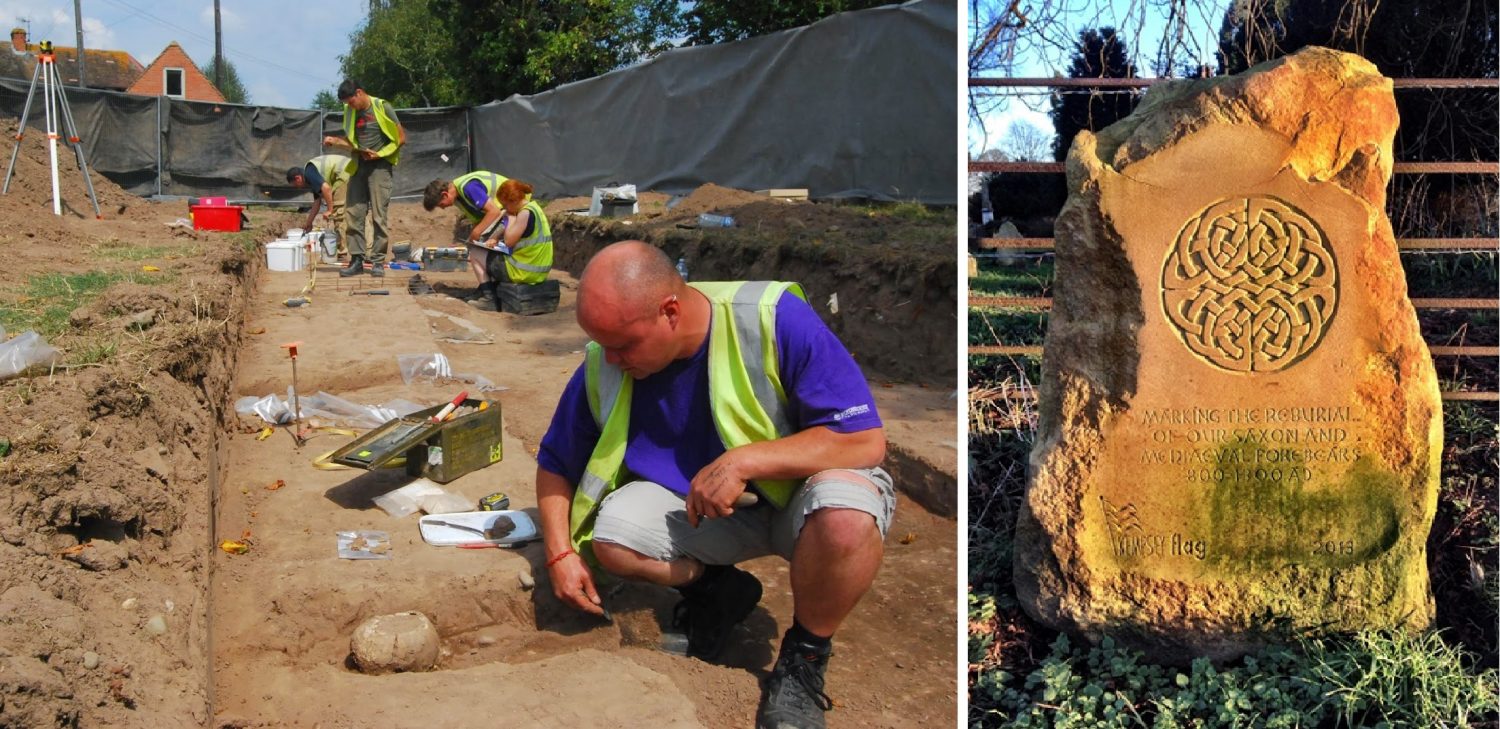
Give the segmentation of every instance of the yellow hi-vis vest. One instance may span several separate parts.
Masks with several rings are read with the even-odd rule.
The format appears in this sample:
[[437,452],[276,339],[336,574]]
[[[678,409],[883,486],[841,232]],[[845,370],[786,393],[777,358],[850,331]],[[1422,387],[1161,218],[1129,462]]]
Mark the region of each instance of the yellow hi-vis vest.
[[[357,170],[357,162],[347,156],[335,154],[327,154],[312,158],[308,163],[312,165],[332,188],[336,189],[347,182]],[[319,191],[314,191],[315,196]]]
[[[803,300],[807,299],[799,283],[756,281],[752,282],[701,282],[689,284],[709,298],[712,313],[708,357],[710,407],[718,436],[727,449],[791,435],[785,392],[780,380],[775,338],[775,322],[777,302],[788,290]],[[624,458],[627,447],[633,379],[605,361],[603,349],[591,341],[586,350],[585,387],[591,412],[601,433],[573,498],[570,513],[570,533],[574,549],[590,563],[597,565],[591,545],[598,506],[607,494],[619,487],[625,474]],[[785,508],[798,481],[760,480],[750,485],[778,509]]]
[[[378,156],[387,159],[393,167],[399,163],[400,151],[400,137],[399,126],[389,115],[389,104],[385,100],[371,96],[372,109],[381,131],[389,139],[388,144],[378,150],[373,150]],[[358,112],[346,104],[343,110],[343,128],[346,136],[356,153],[361,149],[357,140],[356,123]]]
[[[519,240],[511,249],[511,254],[504,257],[510,280],[515,283],[524,284],[539,284],[546,280],[553,261],[553,248],[550,224],[539,203],[533,200],[526,203],[522,210],[530,210],[534,222],[532,234]],[[518,224],[514,220],[507,224]]]
[[456,178],[451,182],[455,189],[455,202],[471,223],[477,223],[484,217],[484,210],[474,206],[472,201],[463,194],[463,188],[470,181],[479,181],[486,190],[488,199],[494,200],[499,188],[508,178],[498,174],[486,171],[475,171]]

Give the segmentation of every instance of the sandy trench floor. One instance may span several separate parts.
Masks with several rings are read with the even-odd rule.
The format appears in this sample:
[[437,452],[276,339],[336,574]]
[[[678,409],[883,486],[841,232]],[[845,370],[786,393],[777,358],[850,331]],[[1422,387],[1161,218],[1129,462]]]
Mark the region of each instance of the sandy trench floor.
[[[748,566],[766,585],[766,599],[737,633],[722,666],[674,656],[654,649],[676,596],[656,587],[621,584],[609,598],[614,624],[574,613],[558,604],[546,583],[540,544],[515,551],[438,548],[421,542],[414,515],[394,520],[370,500],[409,481],[404,471],[318,470],[310,460],[350,440],[342,435],[318,435],[299,449],[284,428],[264,441],[249,433],[230,434],[221,450],[225,474],[215,515],[215,540],[250,537],[247,555],[214,554],[210,600],[214,723],[221,726],[471,726],[499,718],[545,726],[751,726],[760,685],[791,612],[786,563],[766,557]],[[577,363],[586,338],[572,323],[575,282],[562,273],[563,301],[557,313],[532,317],[479,312],[446,295],[413,296],[404,289],[411,273],[390,271],[384,281],[338,278],[331,265],[319,269],[310,306],[289,309],[281,303],[307,283],[304,274],[265,271],[247,312],[234,396],[284,394],[292,372],[282,342],[301,341],[297,375],[301,392],[325,391],[367,405],[399,398],[425,403],[445,401],[462,385],[404,384],[395,361],[399,354],[444,352],[456,373],[479,373],[507,389],[490,395],[503,408],[505,460],[444,486],[472,500],[498,490],[510,495],[513,508],[534,509],[534,453],[560,392]],[[947,724],[956,715],[956,526],[903,498],[893,525],[881,576],[838,635],[827,687],[838,708],[827,716],[832,727]],[[421,610],[436,622],[444,642],[439,671],[367,677],[346,667],[350,632],[364,617],[407,610]],[[893,440],[919,450],[952,450],[953,406],[947,392],[882,382],[874,388]],[[340,561],[335,554],[336,530],[383,529],[393,537],[392,560]],[[454,316],[492,333],[493,345],[436,341],[456,325]],[[469,285],[467,273],[423,274],[440,291]],[[540,576],[536,590],[522,589],[521,572]],[[378,286],[392,292],[387,297],[350,294]]]
[[[667,589],[625,584],[610,594],[612,625],[563,609],[550,594],[537,545],[517,551],[436,549],[420,542],[414,516],[393,520],[370,500],[408,481],[403,472],[314,469],[311,459],[350,440],[346,435],[319,434],[299,449],[284,428],[258,441],[259,420],[231,412],[239,396],[285,395],[292,369],[281,343],[301,340],[297,385],[370,405],[400,398],[433,405],[451,398],[458,385],[403,384],[396,355],[443,351],[457,372],[480,374],[509,389],[491,395],[503,410],[505,460],[446,485],[468,499],[504,490],[517,508],[535,508],[533,454],[585,340],[573,321],[573,259],[558,266],[564,297],[557,313],[533,317],[478,312],[447,295],[411,296],[403,287],[409,273],[393,273],[381,283],[390,296],[350,296],[354,284],[321,267],[309,307],[282,306],[306,284],[306,274],[270,272],[254,243],[273,239],[302,216],[255,209],[249,236],[196,232],[175,226],[186,205],[142,201],[95,174],[103,216],[95,220],[77,178],[63,176],[64,215],[51,216],[42,142],[29,134],[11,194],[0,199],[0,316],[44,315],[59,323],[51,338],[73,365],[0,381],[0,516],[0,727],[462,727],[523,721],[536,726],[751,726],[762,678],[791,615],[785,562],[769,557],[747,565],[768,587],[761,605],[737,631],[721,666],[669,655],[655,648],[675,598]],[[831,206],[771,204],[742,192],[707,186],[670,211],[667,196],[643,195],[642,215],[599,235],[659,236],[707,277],[796,275],[820,307],[834,290],[844,295],[840,326],[885,357],[893,376],[869,372],[896,464],[928,504],[934,491],[953,500],[958,438],[949,344],[956,318],[946,222],[906,222]],[[829,676],[832,727],[949,725],[957,718],[957,524],[902,495],[878,580],[838,634]],[[366,616],[419,609],[435,620],[443,639],[443,656],[434,672],[365,677],[346,667],[350,632]],[[400,202],[391,208],[396,235],[436,244],[451,239],[452,219]],[[383,529],[393,537],[393,559],[359,562],[336,559],[336,530]],[[745,223],[739,238],[682,231],[680,222],[706,210],[729,210]],[[423,273],[440,292],[469,288],[468,273]],[[438,341],[470,327],[490,337],[491,345]],[[233,556],[214,547],[223,539],[249,541],[249,552]],[[79,300],[70,288],[103,278],[103,290]],[[521,589],[522,571],[542,576],[534,591]],[[920,266],[908,259],[914,240],[927,247]],[[575,240],[574,260],[599,242]]]

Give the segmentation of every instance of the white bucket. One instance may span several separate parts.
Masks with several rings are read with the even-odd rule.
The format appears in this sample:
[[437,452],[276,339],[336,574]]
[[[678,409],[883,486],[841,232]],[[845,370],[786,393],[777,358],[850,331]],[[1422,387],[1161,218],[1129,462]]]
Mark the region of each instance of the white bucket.
[[267,262],[268,268],[273,271],[282,271],[291,272],[304,270],[307,264],[306,257],[306,244],[300,241],[278,240],[266,244]]

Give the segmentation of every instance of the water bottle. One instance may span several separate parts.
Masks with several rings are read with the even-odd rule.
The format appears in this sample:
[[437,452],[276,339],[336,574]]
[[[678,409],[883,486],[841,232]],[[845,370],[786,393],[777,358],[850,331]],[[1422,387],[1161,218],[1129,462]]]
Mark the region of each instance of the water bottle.
[[689,274],[686,262],[684,257],[680,257],[676,263],[676,270],[685,282],[689,280]]
[[700,214],[698,221],[700,227],[733,227],[735,222],[733,217],[708,213]]

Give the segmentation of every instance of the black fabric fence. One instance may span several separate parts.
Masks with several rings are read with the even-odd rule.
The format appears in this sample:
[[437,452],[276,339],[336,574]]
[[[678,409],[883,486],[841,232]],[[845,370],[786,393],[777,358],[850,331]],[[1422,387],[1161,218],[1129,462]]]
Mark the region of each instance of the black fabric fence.
[[924,1],[836,15],[805,27],[734,43],[672,50],[646,63],[528,97],[517,97],[473,109],[477,166],[528,181],[543,195],[581,195],[609,182],[634,183],[638,188],[680,193],[707,182],[746,189],[807,188],[814,198],[859,197],[954,203],[957,165],[956,80],[956,7],[952,2]]
[[[397,110],[408,137],[394,180],[395,196],[416,196],[433,178],[450,178],[473,169],[487,169],[530,182],[541,196],[589,195],[593,187],[617,181],[664,192],[683,192],[709,182],[746,189],[806,187],[814,198],[850,197],[955,204],[957,167],[957,7],[951,0],[917,0],[905,4],[836,15],[812,25],[740,42],[674,50],[645,63],[529,97],[516,97],[478,107]],[[341,113],[176,100],[68,87],[66,93],[90,166],[128,191],[143,196],[224,196],[243,201],[305,199],[307,193],[286,187],[285,170],[323,152],[321,137],[341,134]],[[30,80],[0,78],[0,114],[16,118],[22,111]],[[36,130],[44,126],[39,87],[28,120]]]

